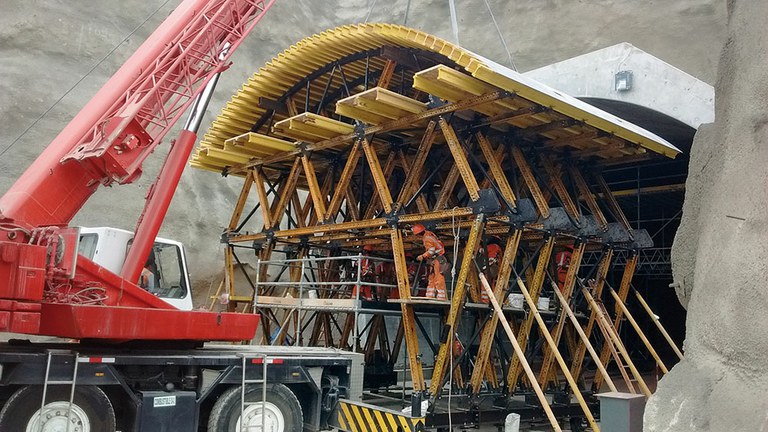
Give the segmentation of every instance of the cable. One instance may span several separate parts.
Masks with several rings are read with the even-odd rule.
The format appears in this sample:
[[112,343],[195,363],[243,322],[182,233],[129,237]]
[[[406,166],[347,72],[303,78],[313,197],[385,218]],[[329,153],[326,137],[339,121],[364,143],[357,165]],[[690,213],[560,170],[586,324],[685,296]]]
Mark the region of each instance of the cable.
[[403,25],[406,26],[407,26],[408,19],[410,7],[411,5],[411,0],[408,0],[406,6]]
[[8,151],[41,120],[84,80],[122,45],[142,27],[155,15],[170,2],[170,0],[166,0],[140,24],[136,27],[105,55],[84,75],[35,120],[6,148],[0,152],[0,156],[2,156]]
[[[455,281],[456,267],[459,250],[459,243],[461,228],[460,224],[457,227],[455,212],[459,207],[454,207],[451,218],[452,224],[452,234],[454,235],[453,254],[453,260],[451,272],[451,286],[452,288],[451,297],[453,296],[455,288]],[[452,431],[452,412],[451,408],[452,390],[452,381],[454,369],[453,361],[454,355],[453,351],[455,332],[454,324],[452,321],[450,329],[450,335],[448,341],[447,341],[450,354],[449,367],[449,377],[448,382],[449,386],[448,401],[448,409],[449,431]]]
[[489,3],[488,0],[484,0],[486,6],[500,39],[503,46],[507,54],[510,67],[515,71],[517,71],[517,68],[514,62],[510,51],[506,43],[499,26],[498,25]]
[[377,0],[374,0],[366,16],[364,23],[366,23],[368,22],[372,12],[377,2]]
[[458,27],[457,14],[455,6],[454,0],[449,0],[449,5],[451,24],[454,41],[456,45],[460,45],[459,38],[459,31]]

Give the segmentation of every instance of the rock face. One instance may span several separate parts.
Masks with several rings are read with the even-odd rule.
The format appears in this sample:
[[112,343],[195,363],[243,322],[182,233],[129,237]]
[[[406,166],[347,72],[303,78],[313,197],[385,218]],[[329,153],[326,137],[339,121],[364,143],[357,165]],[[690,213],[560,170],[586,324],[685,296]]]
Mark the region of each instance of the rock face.
[[[104,0],[97,2],[79,1],[3,0],[0,21],[0,154],[0,193],[4,192],[89,98],[172,10],[177,0]],[[523,71],[619,42],[629,42],[706,81],[712,81],[717,55],[725,26],[725,3],[721,0],[677,0],[673,2],[640,2],[633,0],[598,0],[586,2],[568,0],[524,1],[487,0],[519,70]],[[202,126],[206,128],[225,102],[256,69],[286,47],[305,36],[339,25],[367,20],[408,25],[450,39],[451,33],[447,0],[397,0],[388,2],[369,0],[279,0],[233,57],[234,65],[223,77]],[[160,235],[185,242],[194,280],[205,289],[222,265],[219,236],[228,219],[242,181],[238,179],[222,179],[214,173],[186,170]],[[153,181],[168,145],[163,143],[145,165],[144,175],[136,184],[98,191],[72,223],[79,225],[132,229],[141,210],[146,189]],[[483,0],[456,0],[461,45],[484,56],[506,64],[510,63]],[[176,134],[171,131],[166,142]],[[406,18],[406,5],[411,5]]]
[[763,18],[768,15],[768,1],[732,0],[728,3],[728,22],[727,41],[721,55],[716,88],[716,119],[715,124],[699,131],[693,146],[682,224],[675,240],[672,258],[679,296],[688,302],[686,358],[661,381],[656,394],[650,399],[645,416],[645,430],[653,432],[716,431],[768,431],[768,355],[768,321],[762,319],[768,309],[768,266],[765,259],[768,254],[768,169],[768,69],[768,35]]

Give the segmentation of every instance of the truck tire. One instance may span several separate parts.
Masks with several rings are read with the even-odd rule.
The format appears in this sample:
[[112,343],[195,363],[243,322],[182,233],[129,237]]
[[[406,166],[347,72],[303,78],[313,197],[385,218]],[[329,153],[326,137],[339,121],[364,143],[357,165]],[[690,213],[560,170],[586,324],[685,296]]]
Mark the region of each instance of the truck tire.
[[[0,431],[39,432],[66,430],[67,426],[69,408],[70,386],[50,386],[46,395],[46,405],[41,417],[42,386],[26,386],[16,391],[6,403],[0,413]],[[108,398],[101,389],[91,386],[77,386],[75,392],[71,414],[69,418],[70,424],[69,432],[116,432],[116,423],[114,409]]]
[[[268,386],[265,408],[266,416],[264,420],[267,431],[278,432],[303,432],[303,414],[301,406],[297,398],[289,388],[281,384],[273,384]],[[208,425],[208,432],[237,432],[250,429],[241,428],[241,386],[235,386],[224,392],[215,403],[210,414]],[[262,426],[262,387],[258,385],[247,385],[245,396],[246,404],[244,414],[245,426]]]

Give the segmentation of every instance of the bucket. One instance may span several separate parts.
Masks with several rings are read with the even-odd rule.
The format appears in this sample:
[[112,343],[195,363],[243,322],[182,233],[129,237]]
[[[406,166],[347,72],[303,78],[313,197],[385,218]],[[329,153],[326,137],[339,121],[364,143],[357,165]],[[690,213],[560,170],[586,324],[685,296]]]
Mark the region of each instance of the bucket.
[[524,297],[522,294],[516,293],[511,293],[508,297],[508,301],[510,306],[515,309],[523,309],[523,306],[525,302]]
[[509,413],[505,420],[505,425],[504,432],[519,432],[520,422],[520,415],[515,413]]
[[538,310],[548,311],[549,310],[550,302],[550,298],[548,297],[539,297],[537,306]]

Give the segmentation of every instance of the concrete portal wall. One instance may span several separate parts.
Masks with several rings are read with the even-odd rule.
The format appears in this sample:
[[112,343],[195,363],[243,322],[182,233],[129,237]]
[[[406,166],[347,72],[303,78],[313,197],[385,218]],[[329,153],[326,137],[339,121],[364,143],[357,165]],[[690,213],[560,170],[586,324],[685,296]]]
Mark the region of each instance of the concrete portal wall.
[[[674,118],[695,129],[702,124],[714,122],[714,87],[666,62],[628,43],[622,43],[527,72],[526,75],[531,77],[575,97],[614,100],[645,107]],[[616,85],[616,75],[621,72],[631,72],[629,88],[625,90],[617,90]]]

